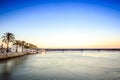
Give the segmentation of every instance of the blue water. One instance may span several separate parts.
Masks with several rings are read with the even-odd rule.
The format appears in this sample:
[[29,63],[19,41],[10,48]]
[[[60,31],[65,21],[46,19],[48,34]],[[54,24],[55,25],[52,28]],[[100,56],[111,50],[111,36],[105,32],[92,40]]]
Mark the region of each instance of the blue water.
[[117,51],[115,52],[104,51],[98,52],[97,51],[93,52],[89,51],[91,52],[67,52],[63,53],[59,52],[48,52],[45,54],[40,54],[28,55],[21,57],[16,58],[7,60],[4,60],[0,61],[0,80],[119,80],[120,78],[120,52]]

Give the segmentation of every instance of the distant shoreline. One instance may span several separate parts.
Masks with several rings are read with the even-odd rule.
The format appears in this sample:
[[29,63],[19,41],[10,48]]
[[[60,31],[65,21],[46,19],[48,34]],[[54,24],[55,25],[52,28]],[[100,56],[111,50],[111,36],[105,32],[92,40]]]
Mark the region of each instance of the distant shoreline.
[[[48,51],[72,51],[70,50],[77,51],[120,51],[120,48],[44,48],[47,52]],[[39,49],[43,49],[43,48],[39,48]]]

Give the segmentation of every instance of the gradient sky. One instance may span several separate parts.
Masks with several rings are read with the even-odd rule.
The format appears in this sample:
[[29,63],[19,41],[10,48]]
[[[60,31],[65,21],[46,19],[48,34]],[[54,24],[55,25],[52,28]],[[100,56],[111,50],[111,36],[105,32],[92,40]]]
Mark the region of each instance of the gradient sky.
[[[4,32],[10,32],[14,33],[17,40],[23,40],[27,42],[32,43],[36,45],[41,48],[120,48],[120,1],[118,0],[0,0],[0,38]],[[1,38],[0,41],[1,43]]]

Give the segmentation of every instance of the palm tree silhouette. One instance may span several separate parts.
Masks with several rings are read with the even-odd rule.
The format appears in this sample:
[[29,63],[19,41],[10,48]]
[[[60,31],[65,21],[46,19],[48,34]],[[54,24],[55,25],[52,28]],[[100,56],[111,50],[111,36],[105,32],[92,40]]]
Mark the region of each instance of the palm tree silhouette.
[[37,46],[32,44],[29,44],[29,48],[33,49],[37,48]]
[[29,43],[25,43],[26,53],[29,47]]
[[9,43],[14,41],[15,37],[13,33],[7,32],[5,33],[4,34],[1,38],[3,39],[2,42],[5,42],[7,45],[7,50],[6,50],[8,54],[9,48]]
[[18,51],[18,46],[21,46],[21,44],[20,40],[15,40],[13,43],[13,45],[16,45],[16,54]]
[[23,53],[23,49],[24,47],[26,42],[25,41],[21,41],[22,51]]

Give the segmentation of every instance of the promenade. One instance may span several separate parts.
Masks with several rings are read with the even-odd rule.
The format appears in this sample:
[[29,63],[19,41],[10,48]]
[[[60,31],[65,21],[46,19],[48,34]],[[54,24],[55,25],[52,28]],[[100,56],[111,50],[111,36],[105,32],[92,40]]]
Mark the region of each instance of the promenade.
[[22,56],[28,54],[26,53],[3,53],[5,54],[0,54],[0,59],[7,59],[17,57]]
[[15,53],[16,52],[12,53],[14,52],[10,52],[8,53],[1,53],[0,56],[0,60],[4,59],[8,59],[18,57],[30,54],[36,54],[34,53],[23,52]]

